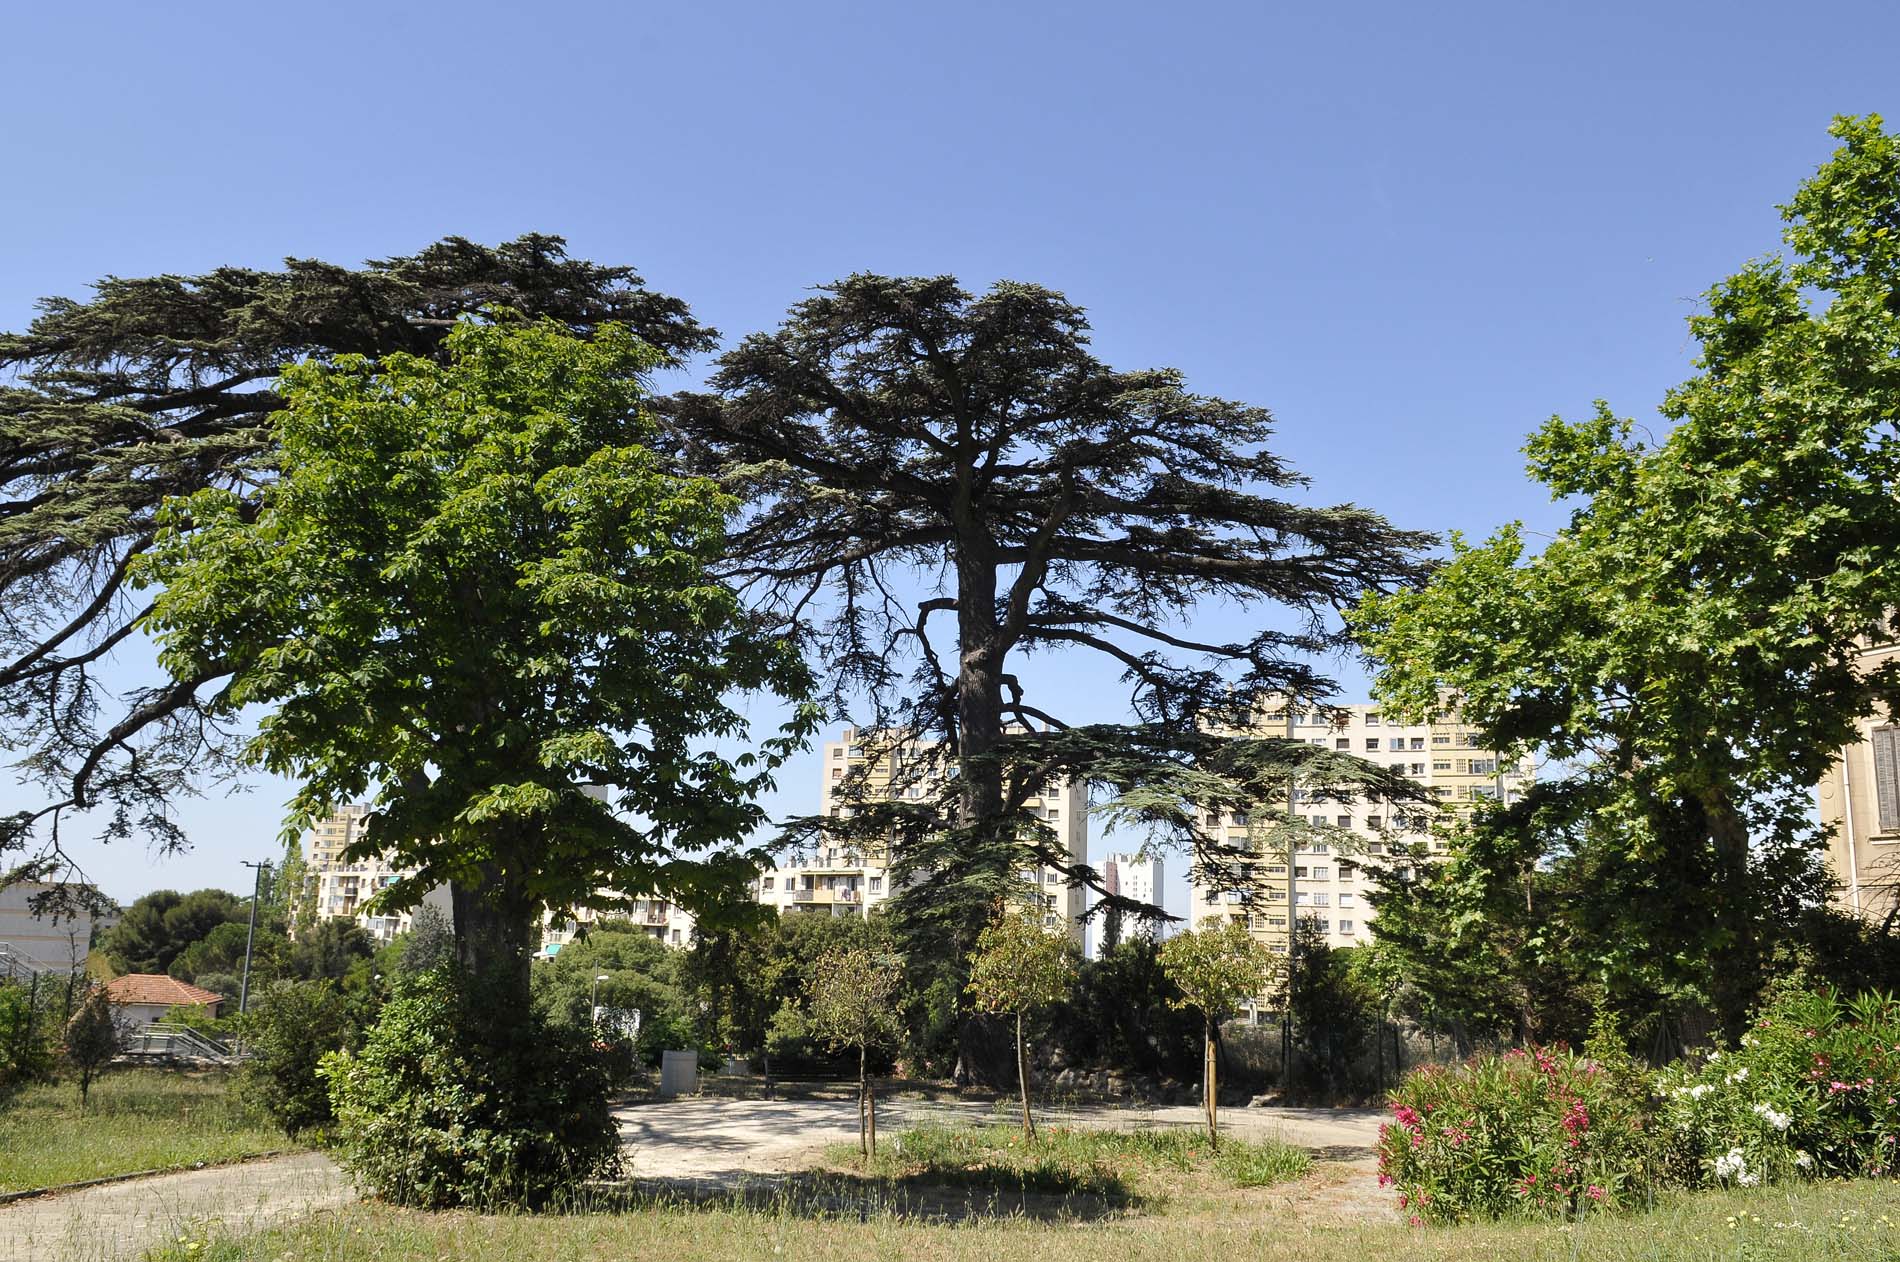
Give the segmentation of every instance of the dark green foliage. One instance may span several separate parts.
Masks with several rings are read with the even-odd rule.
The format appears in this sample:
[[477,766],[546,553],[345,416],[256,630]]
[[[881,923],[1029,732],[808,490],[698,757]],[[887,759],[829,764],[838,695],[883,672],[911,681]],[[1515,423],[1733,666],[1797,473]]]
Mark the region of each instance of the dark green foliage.
[[62,1019],[59,997],[63,989],[42,981],[37,987],[0,981],[0,1101],[26,1084],[42,1080],[50,1074],[57,1060]]
[[395,970],[412,975],[427,972],[450,963],[454,957],[453,933],[446,919],[434,906],[423,904],[412,913],[409,931],[400,939],[400,951],[395,962]]
[[120,922],[106,936],[101,946],[117,971],[136,973],[166,973],[183,951],[208,937],[220,924],[237,923],[241,935],[248,913],[247,901],[221,890],[205,889],[182,895],[173,890],[159,890],[138,899],[126,908]]
[[[10,615],[0,627],[0,744],[32,755],[30,766],[48,801],[0,820],[0,853],[33,846],[35,826],[56,810],[107,805],[111,838],[143,833],[168,849],[185,842],[162,808],[166,797],[223,768],[230,746],[197,714],[197,702],[212,692],[216,666],[152,687],[144,680],[118,694],[93,664],[129,636],[150,605],[126,586],[128,568],[153,542],[162,501],[216,487],[252,500],[266,485],[276,454],[275,421],[287,399],[269,387],[289,363],[331,364],[344,355],[445,357],[444,342],[459,318],[497,307],[551,320],[585,337],[607,321],[621,323],[669,359],[713,344],[680,301],[648,290],[632,270],[567,258],[561,238],[536,234],[490,248],[452,236],[410,256],[371,261],[358,269],[295,258],[276,271],[226,267],[201,275],[105,279],[87,301],[47,298],[29,331],[0,338],[0,500],[0,599]],[[70,860],[48,833],[33,856],[42,875],[56,875]]]
[[1362,988],[1350,969],[1351,949],[1336,950],[1328,946],[1316,925],[1301,923],[1298,949],[1288,972],[1285,993],[1296,1048],[1305,1061],[1289,1087],[1296,1093],[1324,1101],[1340,1100],[1366,1090],[1360,1071],[1376,1030],[1376,1000]]
[[[948,277],[900,278],[855,274],[797,305],[778,331],[752,336],[721,358],[709,392],[669,400],[666,417],[684,448],[749,498],[751,508],[732,535],[730,573],[824,665],[840,709],[868,701],[867,743],[898,758],[897,786],[938,781],[942,792],[799,823],[787,840],[867,845],[894,836],[895,903],[917,987],[964,982],[962,966],[995,905],[1024,893],[1019,873],[1041,861],[1061,868],[1072,883],[1100,883],[1024,805],[1051,778],[1146,783],[1135,754],[1144,742],[1248,721],[1269,692],[1324,698],[1334,689],[1306,661],[1339,641],[1325,620],[1338,605],[1418,571],[1416,551],[1428,541],[1355,506],[1311,507],[1291,493],[1305,481],[1269,450],[1270,420],[1265,410],[1189,393],[1174,370],[1115,371],[1091,353],[1085,314],[1057,292],[1005,282],[973,296]],[[1028,654],[1072,648],[1098,653],[1122,667],[1139,727],[1019,740],[1010,727],[1061,728],[1052,699],[1030,695],[1018,671]],[[1290,610],[1291,631],[1276,617],[1232,642],[1203,642],[1179,629],[1198,607]],[[843,797],[864,799],[863,784],[842,785]],[[943,980],[915,975],[926,966],[949,971]]]
[[375,952],[375,940],[353,919],[329,918],[321,920],[303,932],[291,943],[287,958],[290,974],[301,979],[341,981],[354,966],[371,958]]
[[[532,982],[534,1005],[551,1024],[579,1036],[592,1037],[591,1005],[597,992],[601,1007],[616,1012],[640,1011],[642,1018],[636,1053],[645,1064],[658,1065],[663,1050],[710,1049],[705,1044],[695,1006],[682,983],[681,968],[685,954],[668,948],[639,928],[609,920],[594,925],[584,937],[568,942],[557,955],[534,964]],[[595,979],[603,974],[609,978],[596,988]]]
[[115,1014],[103,987],[91,987],[66,1023],[61,1048],[61,1060],[78,1074],[81,1108],[83,1112],[92,1081],[118,1055],[123,1043],[122,1034],[115,1020]]
[[[1507,812],[1481,820],[1463,876],[1444,892],[1451,914],[1414,952],[1417,961],[1504,943],[1519,970],[1582,974],[1612,1010],[1631,1018],[1657,1012],[1685,1039],[1711,1020],[1731,1042],[1803,911],[1826,894],[1811,790],[1866,718],[1900,703],[1900,660],[1864,670],[1863,644],[1886,635],[1900,596],[1900,445],[1892,421],[1900,411],[1900,257],[1891,240],[1900,216],[1900,142],[1871,117],[1834,122],[1841,146],[1783,209],[1789,255],[1759,259],[1714,287],[1690,325],[1699,371],[1666,396],[1659,411],[1673,426],[1660,439],[1601,405],[1588,420],[1548,422],[1527,444],[1532,476],[1574,507],[1568,523],[1536,554],[1515,524],[1455,553],[1425,589],[1366,601],[1353,620],[1363,641],[1384,666],[1376,689],[1388,713],[1429,714],[1451,696],[1490,749],[1537,756],[1553,773]],[[1519,980],[1525,1026],[1539,1021]]]
[[607,1104],[609,1069],[583,1032],[549,1023],[536,1011],[497,1007],[498,993],[447,969],[398,980],[393,995],[357,1053],[336,1052],[323,1063],[335,1117],[335,1151],[347,1170],[378,1196],[396,1204],[427,1208],[543,1207],[588,1179],[608,1176],[619,1166],[618,1132]]
[[277,981],[254,995],[244,1027],[245,1047],[249,1054],[238,1079],[245,1098],[263,1107],[291,1135],[326,1127],[334,1120],[328,1085],[317,1072],[324,1056],[351,1046],[357,1035],[349,1002],[332,981]]
[[1188,1082],[1198,1075],[1203,1024],[1199,1016],[1178,1006],[1180,993],[1159,965],[1157,944],[1145,938],[1135,938],[1103,951],[1100,958],[1082,963],[1073,1000],[1058,1007],[1055,1019],[1055,1037],[1069,1059],[1081,1065],[1123,1069],[1127,1072]]
[[229,675],[218,713],[267,706],[246,757],[300,782],[287,826],[295,832],[341,801],[369,800],[374,812],[345,859],[381,854],[404,875],[376,894],[381,907],[401,910],[445,882],[453,892],[456,953],[470,973],[511,983],[526,1006],[531,929],[544,909],[612,908],[624,897],[659,890],[707,918],[716,899],[753,878],[762,858],[741,845],[763,816],[754,798],[814,720],[799,704],[781,732],[754,744],[739,699],[759,690],[796,702],[807,677],[791,648],[759,627],[705,567],[720,553],[728,501],[709,481],[673,477],[650,449],[644,378],[660,355],[622,326],[600,326],[588,342],[546,323],[461,323],[446,339],[448,364],[402,354],[285,370],[286,408],[275,416],[279,472],[254,500],[212,489],[162,510],[163,531],[138,576],[162,588],[147,622],[175,679]]
[[213,973],[238,974],[243,966],[249,926],[244,920],[227,920],[212,927],[205,936],[188,944],[172,960],[165,971],[173,977],[196,983],[205,975]]

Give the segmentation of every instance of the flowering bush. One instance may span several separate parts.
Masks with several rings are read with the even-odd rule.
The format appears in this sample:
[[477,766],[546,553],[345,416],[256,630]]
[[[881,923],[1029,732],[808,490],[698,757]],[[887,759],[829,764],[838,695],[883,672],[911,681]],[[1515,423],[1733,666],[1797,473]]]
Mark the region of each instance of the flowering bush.
[[1389,1096],[1395,1121],[1380,1128],[1379,1157],[1380,1183],[1399,1187],[1399,1206],[1414,1224],[1503,1217],[1521,1213],[1572,1215],[1629,1204],[1648,1193],[1650,1167],[1644,1121],[1648,1092],[1642,1076],[1622,1058],[1578,1056],[1562,1049],[1536,1048],[1474,1058],[1456,1070],[1431,1065],[1412,1074]]
[[1900,1000],[1873,994],[1844,1002],[1831,992],[1805,993],[1790,989],[1773,996],[1737,1049],[1674,1065],[1659,1076],[1659,1135],[1670,1177],[1687,1186],[1722,1184],[1747,1186],[1800,1176],[1893,1176],[1900,1161]]

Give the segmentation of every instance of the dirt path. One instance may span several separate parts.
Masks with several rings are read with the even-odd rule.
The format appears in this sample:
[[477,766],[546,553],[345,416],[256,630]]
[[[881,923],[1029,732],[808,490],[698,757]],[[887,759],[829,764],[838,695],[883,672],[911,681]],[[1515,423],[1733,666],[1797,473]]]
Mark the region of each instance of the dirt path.
[[354,1199],[342,1174],[328,1158],[318,1153],[300,1154],[115,1183],[0,1206],[0,1262],[118,1262],[137,1258],[146,1250],[210,1219],[238,1232]]
[[[640,1103],[616,1111],[633,1176],[732,1183],[747,1174],[776,1173],[808,1168],[826,1146],[856,1141],[858,1123],[855,1099],[748,1100],[704,1096]],[[1247,1138],[1276,1138],[1329,1155],[1354,1159],[1374,1144],[1380,1115],[1360,1109],[1231,1109],[1221,1115],[1224,1132]],[[1043,1124],[1128,1129],[1149,1126],[1200,1126],[1200,1109],[1190,1106],[1139,1109],[1094,1106],[1040,1111]],[[1012,1117],[983,1102],[901,1099],[879,1104],[880,1133],[927,1121],[968,1123],[992,1118],[1007,1122]]]

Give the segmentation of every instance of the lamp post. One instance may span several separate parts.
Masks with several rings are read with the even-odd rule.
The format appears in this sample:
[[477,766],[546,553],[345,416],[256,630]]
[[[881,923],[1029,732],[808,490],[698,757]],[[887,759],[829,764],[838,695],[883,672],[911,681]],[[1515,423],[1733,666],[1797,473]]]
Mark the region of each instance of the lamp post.
[[251,969],[258,904],[261,894],[261,881],[263,872],[271,866],[268,861],[242,861],[242,866],[254,868],[254,887],[249,914],[245,956],[241,979],[239,1018],[237,1041],[241,1048],[243,1035],[244,1017],[247,1011],[249,978]]
[[610,975],[600,974],[594,978],[592,990],[591,1008],[592,1020],[597,1034],[600,1009],[598,998],[599,987],[601,982],[611,980]]

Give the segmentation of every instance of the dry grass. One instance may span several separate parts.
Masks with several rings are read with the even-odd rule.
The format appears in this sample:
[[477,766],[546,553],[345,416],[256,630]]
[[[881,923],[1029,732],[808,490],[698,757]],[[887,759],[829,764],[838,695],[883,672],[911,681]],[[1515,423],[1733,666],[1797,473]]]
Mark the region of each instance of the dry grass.
[[755,1207],[688,1208],[649,1201],[620,1212],[530,1216],[431,1215],[366,1205],[324,1214],[293,1227],[237,1239],[204,1232],[151,1255],[152,1262],[431,1262],[475,1257],[487,1262],[604,1262],[608,1259],[663,1257],[672,1262],[862,1262],[1100,1262],[1104,1257],[1183,1262],[1220,1262],[1269,1257],[1284,1262],[1363,1262],[1376,1256],[1433,1262],[1497,1259],[1562,1262],[1583,1258],[1619,1262],[1700,1262],[1711,1257],[1799,1262],[1870,1262],[1900,1256],[1893,1184],[1866,1182],[1683,1197],[1642,1215],[1594,1218],[1575,1224],[1542,1223],[1435,1229],[1339,1220],[1322,1194],[1342,1181],[1370,1180],[1355,1167],[1322,1166],[1296,1185],[1172,1199],[1163,1210],[1098,1219],[1006,1216],[934,1224],[897,1214],[823,1213],[791,1200]]
[[295,1147],[279,1129],[240,1106],[223,1075],[144,1069],[111,1072],[93,1084],[84,1116],[80,1113],[77,1088],[69,1084],[32,1086],[0,1105],[0,1191],[15,1191],[151,1169],[177,1168]]

